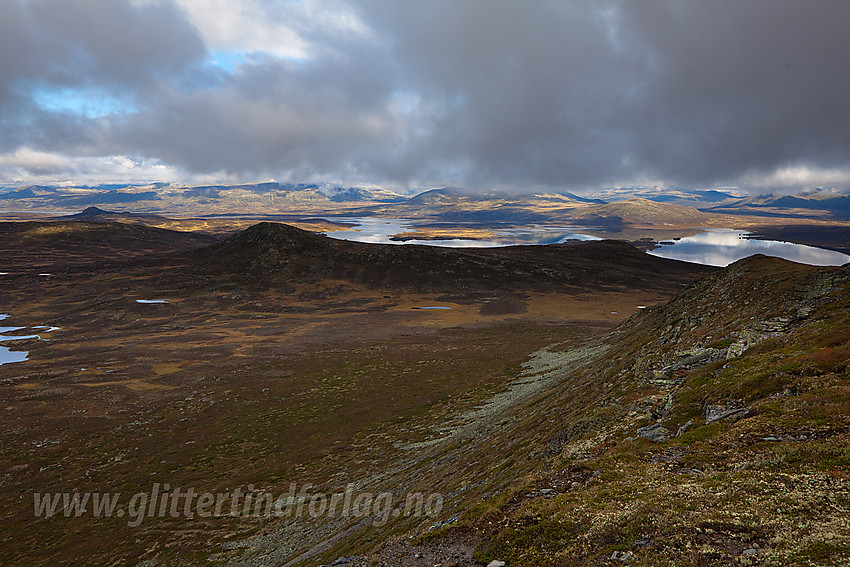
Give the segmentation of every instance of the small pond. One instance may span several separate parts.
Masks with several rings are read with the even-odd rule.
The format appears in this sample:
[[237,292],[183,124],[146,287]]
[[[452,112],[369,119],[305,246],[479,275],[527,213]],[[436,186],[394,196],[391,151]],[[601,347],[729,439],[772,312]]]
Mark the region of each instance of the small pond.
[[[17,340],[34,339],[45,341],[49,341],[49,339],[43,338],[42,335],[59,329],[59,327],[44,325],[26,328],[18,326],[10,327],[0,327],[0,343]],[[19,362],[23,362],[28,360],[29,351],[12,350],[13,347],[0,346],[0,365]],[[7,314],[0,314],[0,321],[7,319],[11,316]],[[20,331],[26,331],[22,334],[14,334]],[[32,332],[37,330],[37,334]]]

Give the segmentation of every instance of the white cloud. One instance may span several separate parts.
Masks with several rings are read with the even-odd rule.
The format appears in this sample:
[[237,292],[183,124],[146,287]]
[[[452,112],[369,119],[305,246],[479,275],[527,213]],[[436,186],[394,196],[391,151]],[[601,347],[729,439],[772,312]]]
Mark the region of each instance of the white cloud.
[[135,159],[122,155],[71,157],[58,153],[40,151],[27,147],[22,147],[13,152],[0,155],[0,185],[11,186],[29,184],[42,184],[61,185],[85,183],[90,184],[131,182],[136,183],[159,182],[185,182],[208,183],[231,182],[235,180],[223,173],[215,173],[191,176],[178,168],[166,164],[158,160],[146,159]]
[[247,52],[258,52],[289,59],[305,59],[310,57],[312,50],[320,46],[311,44],[310,36],[316,29],[325,34],[331,33],[364,35],[368,33],[367,28],[350,9],[339,3],[326,0],[173,0],[187,13],[190,20],[198,29],[210,49],[216,51]]
[[[18,171],[22,172],[25,171],[33,175],[48,175],[68,169],[71,165],[72,159],[60,154],[38,151],[27,147],[23,147],[12,153],[0,155],[0,172],[7,170]],[[3,175],[3,179],[7,176]]]
[[778,168],[770,172],[749,172],[741,179],[741,187],[759,193],[767,192],[780,193],[786,192],[791,193],[819,188],[846,191],[850,188],[850,170],[834,168],[818,168],[805,165],[797,165]]
[[296,31],[283,25],[279,22],[267,20],[261,5],[256,2],[234,2],[230,0],[176,0],[188,14],[190,21],[198,28],[210,48],[218,50],[257,51],[273,54],[280,57],[295,58],[302,58],[306,56],[306,43]]

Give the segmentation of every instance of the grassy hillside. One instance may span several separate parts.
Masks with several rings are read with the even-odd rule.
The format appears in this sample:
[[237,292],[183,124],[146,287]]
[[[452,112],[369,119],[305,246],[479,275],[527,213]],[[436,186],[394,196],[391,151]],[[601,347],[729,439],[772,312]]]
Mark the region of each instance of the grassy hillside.
[[850,556],[850,268],[819,269],[764,257],[751,257],[702,280],[666,304],[632,317],[606,339],[609,348],[601,358],[577,372],[565,367],[563,379],[535,409],[562,426],[546,443],[538,469],[480,504],[469,507],[455,526],[427,533],[398,560],[398,549],[387,549],[373,559],[379,564],[425,564],[415,559],[465,540],[479,564],[501,559],[511,565],[845,565]]

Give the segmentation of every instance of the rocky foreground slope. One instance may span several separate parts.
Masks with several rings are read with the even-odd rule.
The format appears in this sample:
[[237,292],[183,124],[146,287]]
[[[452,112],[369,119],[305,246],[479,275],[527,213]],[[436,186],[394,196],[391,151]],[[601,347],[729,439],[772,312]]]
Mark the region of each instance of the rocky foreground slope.
[[[366,565],[486,565],[493,561],[520,565],[847,565],[850,555],[850,268],[816,268],[756,255],[697,282],[668,303],[632,317],[599,343],[596,359],[579,367],[567,355],[561,365],[550,355],[537,372],[559,375],[554,384],[530,399],[504,411],[512,417],[487,437],[487,449],[504,456],[503,467],[533,468],[504,489],[463,509],[458,518],[346,561]],[[515,443],[523,436],[531,445]]]

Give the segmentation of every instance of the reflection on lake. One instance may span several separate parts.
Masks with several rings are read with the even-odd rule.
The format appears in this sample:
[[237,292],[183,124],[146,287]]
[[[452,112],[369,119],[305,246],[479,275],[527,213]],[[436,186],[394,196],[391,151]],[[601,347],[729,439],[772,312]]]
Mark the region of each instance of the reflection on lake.
[[831,265],[842,265],[850,261],[850,256],[836,251],[822,249],[810,246],[777,241],[749,239],[746,231],[726,229],[713,229],[700,234],[683,238],[673,243],[648,252],[655,256],[715,266],[723,267],[740,259],[756,254],[778,257],[805,264],[826,266]]
[[[665,242],[664,246],[648,252],[656,256],[715,266],[724,266],[750,255],[763,254],[812,265],[842,265],[850,261],[850,256],[839,252],[803,245],[777,241],[749,239],[746,231],[730,229],[708,229],[699,234]],[[519,227],[491,229],[495,237],[484,239],[453,239],[393,241],[390,237],[422,227],[434,227],[433,221],[392,218],[358,217],[336,217],[324,219],[356,225],[353,230],[326,231],[327,236],[338,239],[370,243],[395,244],[416,244],[452,247],[489,247],[519,245],[540,245],[560,243],[570,240],[601,240],[596,236],[574,232],[575,228],[534,225]]]
[[497,236],[487,239],[450,239],[393,241],[390,237],[416,229],[419,226],[433,226],[433,222],[393,218],[355,217],[335,217],[324,220],[349,223],[356,225],[355,229],[324,232],[325,235],[336,239],[370,243],[393,244],[414,244],[449,247],[491,247],[517,245],[533,245],[562,243],[568,240],[600,240],[599,237],[573,232],[573,227],[558,227],[535,225],[527,227],[491,230]]

